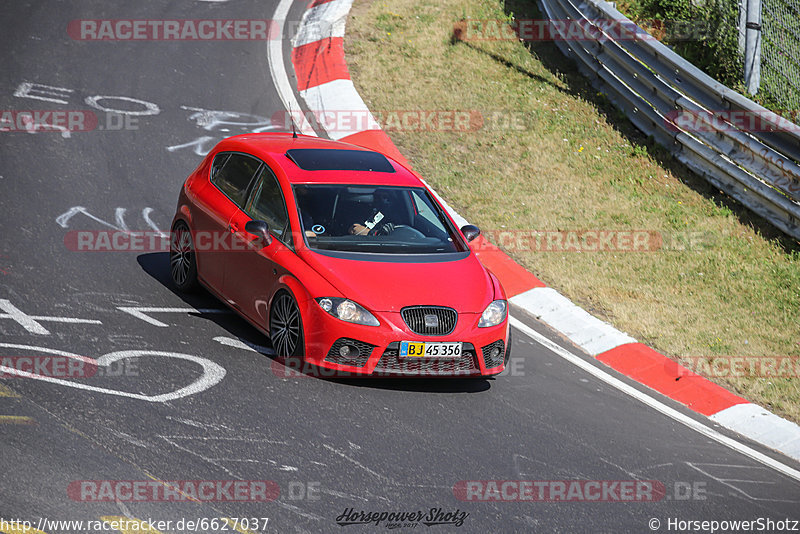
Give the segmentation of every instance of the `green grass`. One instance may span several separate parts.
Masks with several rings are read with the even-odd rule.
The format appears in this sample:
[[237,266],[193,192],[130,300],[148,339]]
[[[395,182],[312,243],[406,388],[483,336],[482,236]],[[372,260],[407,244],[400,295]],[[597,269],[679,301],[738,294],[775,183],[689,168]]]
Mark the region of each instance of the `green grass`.
[[[582,307],[671,357],[800,356],[800,247],[699,179],[640,133],[579,75],[573,64],[550,43],[523,43],[516,41],[453,41],[453,26],[465,18],[508,20],[513,10],[521,18],[541,18],[525,11],[527,4],[505,6],[493,0],[396,0],[356,3],[349,18],[345,48],[354,83],[371,110],[479,110],[484,116],[484,126],[478,131],[388,132],[416,170],[466,218],[487,231],[514,230],[647,230],[661,233],[666,247],[654,252],[552,252],[506,249],[515,260]],[[800,389],[797,379],[755,378],[713,379],[788,418],[800,422]]]

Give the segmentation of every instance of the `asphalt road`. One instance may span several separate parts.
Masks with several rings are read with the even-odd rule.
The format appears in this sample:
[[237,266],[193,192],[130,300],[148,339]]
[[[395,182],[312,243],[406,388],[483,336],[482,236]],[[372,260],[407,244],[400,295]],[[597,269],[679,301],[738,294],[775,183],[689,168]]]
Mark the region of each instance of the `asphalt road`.
[[[48,525],[40,521],[134,518],[167,522],[147,532],[231,532],[232,526],[188,528],[184,522],[204,518],[254,518],[239,531],[278,532],[371,532],[388,529],[389,522],[341,526],[336,521],[345,512],[442,512],[462,525],[413,523],[397,530],[479,532],[650,532],[656,518],[663,532],[675,521],[767,520],[800,519],[800,482],[669,417],[581,369],[517,329],[514,333],[512,370],[489,380],[332,380],[289,372],[269,356],[268,341],[206,294],[187,299],[171,290],[165,252],[83,252],[71,250],[70,232],[81,230],[168,230],[181,183],[215,142],[228,135],[273,127],[269,117],[283,109],[272,84],[264,41],[79,41],[67,34],[69,21],[84,19],[270,19],[276,5],[258,0],[153,2],[1,2],[3,75],[0,85],[0,110],[94,111],[100,126],[88,132],[0,132],[0,357],[48,356],[57,351],[102,360],[93,376],[52,381],[6,376],[0,382],[0,521],[26,520],[48,533],[100,531],[86,526]],[[666,494],[654,502],[582,501],[573,495],[568,502],[488,502],[485,482],[476,500],[462,501],[454,490],[460,481],[564,481],[585,488],[594,481],[651,481]],[[274,500],[167,500],[149,497],[91,502],[109,483],[149,481],[234,481],[280,493]],[[749,442],[748,446],[795,470],[798,464]],[[694,420],[711,424],[654,393],[648,393]],[[549,334],[551,338],[597,368],[596,362]],[[122,122],[97,107],[124,111]],[[547,330],[530,318],[519,317],[541,333]],[[296,22],[304,6],[294,5],[289,16]],[[0,532],[15,532],[1,521]]]

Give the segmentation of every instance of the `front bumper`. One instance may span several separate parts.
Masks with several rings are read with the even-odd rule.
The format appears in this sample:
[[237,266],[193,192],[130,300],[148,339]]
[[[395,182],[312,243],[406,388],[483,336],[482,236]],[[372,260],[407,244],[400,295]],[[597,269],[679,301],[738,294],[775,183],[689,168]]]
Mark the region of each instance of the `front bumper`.
[[[307,363],[323,368],[356,375],[404,376],[413,377],[492,376],[504,371],[508,349],[509,333],[508,319],[496,327],[477,328],[480,315],[475,313],[459,313],[456,325],[452,333],[444,336],[423,336],[412,332],[405,323],[399,312],[373,313],[381,323],[378,327],[358,325],[345,322],[331,316],[319,308],[314,301],[308,301],[304,310],[305,359]],[[457,358],[439,358],[399,357],[400,341],[462,342],[462,355]],[[347,356],[341,356],[339,350],[345,344],[358,349]]]

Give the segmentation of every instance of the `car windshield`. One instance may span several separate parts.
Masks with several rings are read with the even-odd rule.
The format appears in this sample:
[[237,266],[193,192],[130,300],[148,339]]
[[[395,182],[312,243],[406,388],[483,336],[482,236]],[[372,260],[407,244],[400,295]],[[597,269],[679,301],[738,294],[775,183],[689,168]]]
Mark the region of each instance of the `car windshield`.
[[350,185],[309,184],[293,186],[304,233],[309,248],[329,251],[395,254],[431,254],[461,252],[468,250],[462,240],[454,234],[454,227],[445,217],[441,209],[424,188]]

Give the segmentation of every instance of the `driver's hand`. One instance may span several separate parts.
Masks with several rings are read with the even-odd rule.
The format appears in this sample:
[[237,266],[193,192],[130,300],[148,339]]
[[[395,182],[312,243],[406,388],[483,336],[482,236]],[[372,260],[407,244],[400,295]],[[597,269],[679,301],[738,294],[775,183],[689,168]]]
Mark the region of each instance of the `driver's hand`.
[[391,234],[394,230],[395,226],[392,222],[388,222],[384,224],[380,226],[380,227],[376,233],[376,235],[387,235]]
[[349,233],[353,235],[368,235],[369,229],[362,224],[356,223],[349,228]]

